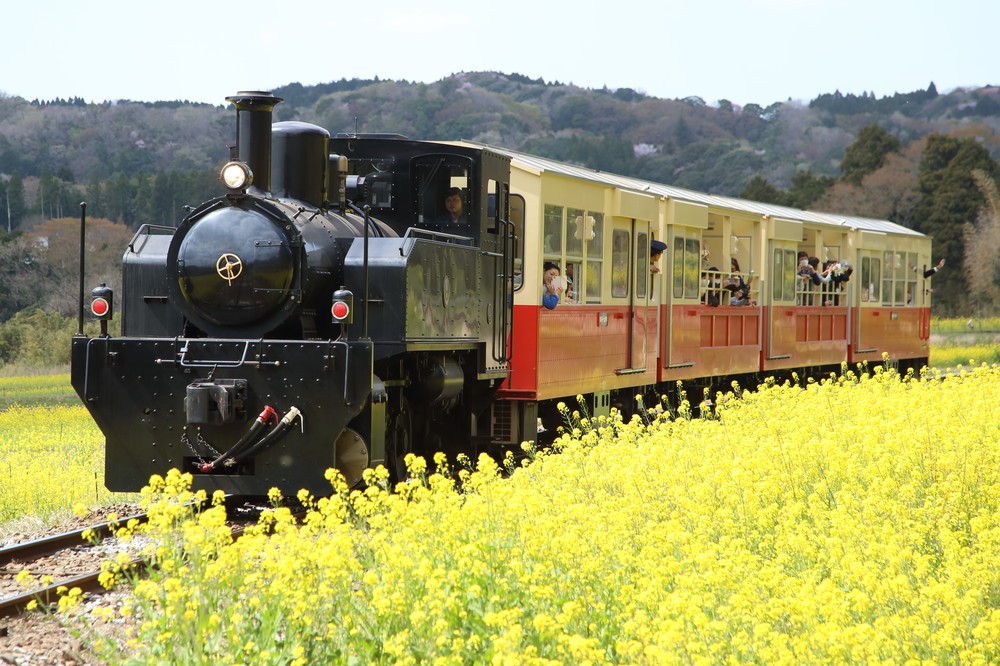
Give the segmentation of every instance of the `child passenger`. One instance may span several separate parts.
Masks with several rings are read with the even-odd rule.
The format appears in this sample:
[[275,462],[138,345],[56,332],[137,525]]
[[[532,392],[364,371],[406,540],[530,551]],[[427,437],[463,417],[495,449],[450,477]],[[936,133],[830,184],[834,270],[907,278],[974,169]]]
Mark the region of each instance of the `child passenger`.
[[560,269],[558,265],[547,260],[543,265],[543,282],[541,300],[543,306],[547,309],[551,310],[555,309],[561,298],[565,290],[565,284],[564,279],[560,275]]

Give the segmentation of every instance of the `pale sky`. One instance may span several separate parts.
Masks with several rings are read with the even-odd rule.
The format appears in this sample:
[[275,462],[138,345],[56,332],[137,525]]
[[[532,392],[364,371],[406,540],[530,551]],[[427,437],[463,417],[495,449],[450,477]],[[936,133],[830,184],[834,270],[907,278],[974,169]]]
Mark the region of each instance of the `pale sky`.
[[32,99],[81,97],[90,102],[123,99],[146,101],[185,99],[220,104],[238,90],[269,90],[293,82],[309,85],[354,77],[433,82],[457,72],[492,70],[593,88],[632,88],[660,98],[700,97],[711,104],[723,98],[739,104],[811,99],[827,92],[890,94],[924,89],[932,80],[940,91],[1000,83],[1000,56],[996,36],[1000,10],[997,0],[583,0],[568,2],[548,0],[428,0],[306,0],[264,1],[17,0],[0,11],[0,93]]

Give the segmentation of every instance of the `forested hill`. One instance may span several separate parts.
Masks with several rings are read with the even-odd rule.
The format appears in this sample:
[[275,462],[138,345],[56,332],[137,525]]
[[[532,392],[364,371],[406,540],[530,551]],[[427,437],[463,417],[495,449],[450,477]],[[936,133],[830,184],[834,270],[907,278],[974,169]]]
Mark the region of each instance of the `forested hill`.
[[[737,195],[756,174],[780,188],[789,188],[794,174],[807,168],[818,176],[838,176],[840,159],[863,127],[876,123],[905,146],[927,135],[981,125],[987,150],[1000,158],[1000,86],[938,93],[932,82],[927,89],[876,99],[872,94],[825,94],[807,103],[789,101],[739,107],[726,100],[659,99],[628,88],[593,90],[511,74],[479,72],[458,74],[430,84],[375,80],[343,80],[309,87],[294,83],[272,91],[286,100],[275,111],[276,118],[314,122],[332,131],[395,132],[417,139],[470,139],[712,193]],[[233,123],[223,97],[237,91],[219,90],[220,106],[179,102],[123,102],[88,105],[77,99],[42,101],[0,96],[0,175],[42,176],[46,169],[78,185],[114,179],[117,174],[183,172],[215,164],[225,157]]]
[[[878,98],[868,93],[826,93],[811,101],[737,105],[725,100],[659,99],[628,88],[595,90],[513,74],[473,72],[456,74],[433,83],[380,80],[341,80],[310,87],[293,83],[272,91],[286,101],[275,109],[275,120],[303,120],[337,132],[394,132],[416,139],[468,139],[696,190],[889,219],[935,235],[936,245],[952,264],[964,261],[962,224],[974,222],[985,199],[971,178],[974,168],[995,177],[1000,148],[1000,86],[939,92],[935,87]],[[200,202],[218,192],[216,176],[234,136],[234,112],[223,101],[236,90],[219,90],[220,105],[159,101],[88,104],[79,99],[30,100],[0,95],[0,229],[29,229],[46,219],[78,215],[78,202],[87,200],[89,214],[133,227],[144,222],[174,226],[183,216],[182,205]],[[956,290],[966,288],[961,271],[955,270]]]

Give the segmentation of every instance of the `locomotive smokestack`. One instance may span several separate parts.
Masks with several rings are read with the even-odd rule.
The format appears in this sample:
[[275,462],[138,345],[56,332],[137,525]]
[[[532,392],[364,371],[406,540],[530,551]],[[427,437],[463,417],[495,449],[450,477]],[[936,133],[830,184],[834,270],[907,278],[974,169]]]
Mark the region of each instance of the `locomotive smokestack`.
[[237,157],[248,165],[253,173],[254,187],[265,192],[270,192],[271,137],[272,113],[273,108],[284,100],[268,92],[252,91],[242,91],[225,99],[234,104],[237,110]]

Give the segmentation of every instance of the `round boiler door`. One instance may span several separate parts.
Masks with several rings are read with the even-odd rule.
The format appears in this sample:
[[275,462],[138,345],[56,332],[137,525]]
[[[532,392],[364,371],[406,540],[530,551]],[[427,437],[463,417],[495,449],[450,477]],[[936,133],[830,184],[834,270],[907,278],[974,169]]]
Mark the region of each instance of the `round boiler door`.
[[230,207],[210,212],[192,224],[179,246],[177,256],[177,280],[185,301],[199,315],[216,324],[239,326],[252,323],[270,315],[285,304],[295,273],[294,256],[284,231],[269,218],[259,212]]

